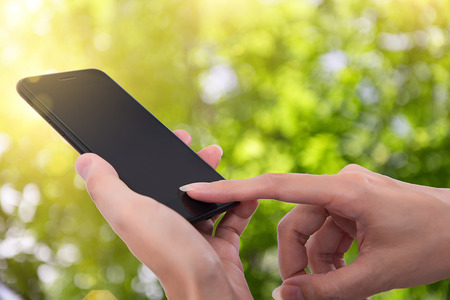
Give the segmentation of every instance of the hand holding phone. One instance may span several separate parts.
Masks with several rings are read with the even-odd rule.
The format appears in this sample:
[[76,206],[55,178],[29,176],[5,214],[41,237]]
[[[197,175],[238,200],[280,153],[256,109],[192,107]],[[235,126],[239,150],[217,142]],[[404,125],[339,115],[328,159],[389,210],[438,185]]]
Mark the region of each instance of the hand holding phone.
[[[253,299],[244,276],[243,269],[239,256],[239,238],[249,221],[258,204],[257,200],[239,204],[227,212],[218,224],[213,237],[214,218],[197,223],[195,228],[177,213],[151,198],[135,193],[122,182],[111,165],[95,154],[84,154],[76,161],[76,169],[85,180],[88,191],[101,213],[138,259],[151,269],[160,280],[169,299],[222,299],[226,296],[230,299]],[[216,147],[210,146],[200,151],[199,156],[214,168],[219,164],[221,153]],[[186,142],[191,139],[185,131],[175,131],[176,135]]]

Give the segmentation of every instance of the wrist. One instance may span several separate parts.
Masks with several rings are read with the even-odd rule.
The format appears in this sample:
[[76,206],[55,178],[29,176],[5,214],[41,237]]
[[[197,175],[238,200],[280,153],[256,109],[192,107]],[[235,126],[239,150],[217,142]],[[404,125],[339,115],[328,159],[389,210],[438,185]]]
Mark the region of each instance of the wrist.
[[225,271],[222,264],[218,261],[212,264],[205,261],[198,266],[198,268],[193,268],[186,265],[178,268],[177,272],[163,278],[161,278],[161,283],[167,295],[168,299],[215,299],[234,299],[233,294],[233,290],[230,283],[225,275]]
[[[442,188],[435,188],[436,196],[442,204],[441,206],[442,212],[441,216],[435,219],[433,223],[442,225],[435,230],[438,232],[440,231],[438,242],[440,239],[439,247],[435,247],[441,250],[437,252],[439,256],[442,255],[440,263],[442,263],[446,271],[443,270],[441,279],[450,277],[450,261],[445,258],[450,251],[450,234],[447,233],[450,229],[450,189]],[[438,266],[437,269],[441,269]]]

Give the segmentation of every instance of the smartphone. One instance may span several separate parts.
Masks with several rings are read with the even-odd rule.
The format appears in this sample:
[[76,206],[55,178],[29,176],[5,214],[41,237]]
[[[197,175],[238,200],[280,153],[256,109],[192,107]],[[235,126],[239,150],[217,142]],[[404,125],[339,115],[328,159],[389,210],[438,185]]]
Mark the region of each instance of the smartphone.
[[96,69],[86,69],[24,78],[17,83],[17,91],[49,124],[81,154],[89,152],[98,154],[113,166],[121,179],[135,192],[148,196],[166,205],[180,214],[192,223],[208,219],[233,207],[237,203],[233,202],[222,204],[206,203],[194,200],[185,193],[179,190],[180,186],[194,182],[210,182],[225,179],[211,167],[146,109],[105,73]]

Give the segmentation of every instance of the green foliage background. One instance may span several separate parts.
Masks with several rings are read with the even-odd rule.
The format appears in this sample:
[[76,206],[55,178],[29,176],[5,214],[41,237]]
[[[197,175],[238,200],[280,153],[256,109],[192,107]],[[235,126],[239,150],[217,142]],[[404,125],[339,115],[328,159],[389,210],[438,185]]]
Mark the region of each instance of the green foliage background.
[[[178,0],[126,1],[0,0],[0,280],[28,299],[80,299],[91,289],[108,289],[120,299],[159,299],[164,296],[154,276],[137,261],[111,230],[90,200],[73,168],[77,153],[32,110],[15,92],[15,83],[22,77],[49,72],[94,67],[107,72],[170,128],[184,128],[193,135],[193,146],[197,150],[211,143],[220,143],[225,153],[219,171],[227,178],[245,178],[267,172],[335,173],[347,164],[354,163],[405,181],[439,187],[450,187],[450,121],[449,117],[450,67],[450,2],[446,0],[333,0]],[[243,237],[241,254],[250,287],[256,299],[270,299],[272,289],[281,283],[278,273],[276,253],[276,227],[279,220],[292,206],[264,200]],[[373,299],[444,299],[450,297],[449,280],[444,280],[435,284],[381,294]],[[353,247],[347,258],[351,262],[358,255]]]

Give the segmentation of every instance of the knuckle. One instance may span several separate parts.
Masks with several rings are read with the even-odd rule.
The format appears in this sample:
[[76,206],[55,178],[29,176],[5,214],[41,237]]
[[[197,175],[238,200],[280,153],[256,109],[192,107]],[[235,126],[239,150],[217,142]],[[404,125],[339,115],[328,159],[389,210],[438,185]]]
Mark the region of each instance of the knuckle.
[[277,228],[278,235],[279,234],[283,232],[288,228],[290,227],[290,223],[288,219],[288,215],[285,215],[279,222]]
[[344,190],[347,198],[360,198],[367,195],[378,183],[378,179],[374,175],[369,173],[353,172],[346,173],[341,173],[337,175],[342,179],[342,183],[344,186]]
[[328,290],[325,285],[319,285],[316,291],[316,299],[329,299],[329,294]]
[[291,212],[284,216],[279,222],[277,228],[277,236],[280,244],[283,241],[288,241],[290,245],[294,241],[304,245],[308,239],[310,237],[298,230],[297,225],[298,225],[295,221],[295,217]]
[[279,174],[275,173],[264,173],[266,174],[262,174],[261,177],[263,180],[266,186],[269,185],[271,186],[276,185],[277,179],[277,178]]
[[221,230],[224,230],[230,233],[235,236],[240,237],[242,233],[242,231],[238,230],[235,226],[229,225],[222,225],[221,228]]
[[378,174],[372,172],[358,165],[354,164],[350,164],[343,168],[337,175],[342,178],[344,178],[350,181],[355,184],[355,183],[363,187],[368,187],[377,184],[382,180],[382,176]]
[[301,206],[297,205],[290,211],[285,215],[284,215],[278,223],[277,230],[278,233],[287,232],[288,230],[295,229],[296,225],[296,219],[298,219],[298,208],[301,208]]
[[340,173],[345,172],[352,172],[365,170],[367,170],[359,165],[355,164],[350,164],[346,166],[340,171]]
[[333,300],[338,300],[343,299],[342,294],[337,286],[329,282],[324,280],[322,283],[317,285],[313,294],[314,295],[311,295],[310,299]]

